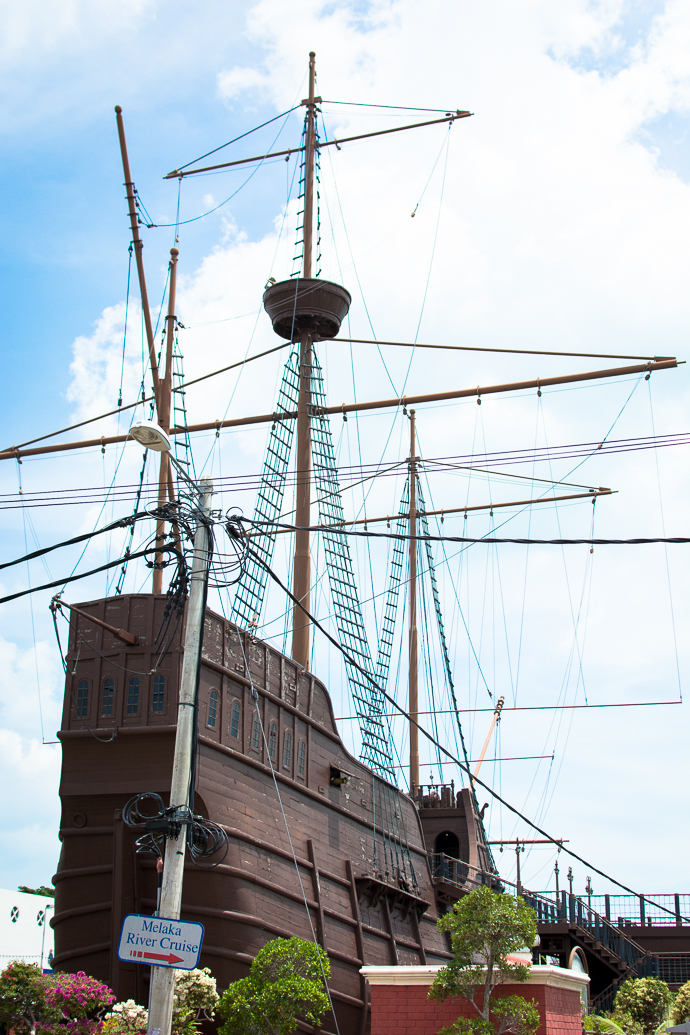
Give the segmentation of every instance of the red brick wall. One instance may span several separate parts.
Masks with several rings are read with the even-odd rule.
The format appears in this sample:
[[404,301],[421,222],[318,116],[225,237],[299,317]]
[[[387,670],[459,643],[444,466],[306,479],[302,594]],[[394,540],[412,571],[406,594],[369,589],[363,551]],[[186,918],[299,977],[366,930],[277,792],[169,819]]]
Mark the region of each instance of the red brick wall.
[[[374,984],[371,988],[371,1035],[435,1035],[442,1026],[451,1025],[460,1016],[478,1016],[472,1007],[462,999],[449,999],[442,1003],[428,999],[428,985],[386,985]],[[502,985],[496,996],[519,994],[529,1000],[534,1000],[540,1012],[541,1021],[537,1035],[582,1035],[580,997],[577,991],[539,984],[519,985]]]

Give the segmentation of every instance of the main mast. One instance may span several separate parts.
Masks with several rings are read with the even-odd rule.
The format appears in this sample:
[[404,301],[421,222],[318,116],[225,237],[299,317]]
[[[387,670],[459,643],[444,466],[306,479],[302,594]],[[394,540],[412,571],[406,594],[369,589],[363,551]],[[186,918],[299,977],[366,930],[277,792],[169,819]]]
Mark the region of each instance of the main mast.
[[418,728],[416,724],[418,720],[418,656],[416,587],[417,579],[417,522],[416,489],[417,466],[416,461],[416,448],[415,409],[410,409],[409,508],[409,672],[409,712],[411,720],[409,733],[410,743],[410,794],[414,797],[415,791],[419,784],[419,759]]
[[[310,562],[310,535],[307,529],[310,524],[311,484],[310,402],[313,334],[310,328],[304,327],[300,335],[299,394],[297,424],[296,501],[296,526],[293,568],[293,592],[306,610],[310,610],[311,567]],[[314,173],[316,100],[315,95],[315,52],[309,52],[309,98],[301,103],[307,106],[306,125],[304,229],[303,236],[303,278],[308,281],[312,276]],[[310,638],[309,622],[300,606],[296,602],[293,607],[292,658],[304,669],[309,668]]]
[[302,669],[308,669],[310,661],[310,633],[309,620],[302,609],[310,610],[311,565],[310,560],[310,522],[312,455],[311,429],[312,381],[315,342],[335,337],[349,309],[351,297],[342,286],[313,276],[315,183],[315,157],[318,146],[316,124],[317,106],[322,99],[315,94],[315,53],[309,52],[309,96],[301,102],[306,108],[304,158],[303,276],[271,284],[264,293],[264,305],[272,320],[274,331],[280,336],[293,342],[299,342],[299,389],[297,403],[297,425],[295,522],[296,526],[292,589],[297,602],[292,607],[292,657]]

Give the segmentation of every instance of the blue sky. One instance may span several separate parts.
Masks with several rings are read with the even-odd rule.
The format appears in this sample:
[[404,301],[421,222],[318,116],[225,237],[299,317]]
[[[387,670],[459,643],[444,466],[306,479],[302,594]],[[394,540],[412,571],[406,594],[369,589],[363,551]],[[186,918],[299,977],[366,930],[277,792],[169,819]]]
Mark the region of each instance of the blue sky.
[[[344,150],[323,162],[324,272],[353,290],[352,336],[389,338],[426,341],[687,355],[687,270],[690,215],[688,130],[690,79],[685,68],[690,19],[681,3],[496,2],[484,5],[410,0],[323,4],[313,0],[186,4],[133,0],[114,9],[102,0],[76,0],[60,7],[36,0],[4,15],[1,138],[4,427],[6,446],[112,407],[119,387],[129,236],[113,107],[122,104],[134,180],[156,223],[174,221],[178,187],[163,174],[290,107],[305,94],[307,51],[316,49],[321,94],[332,99],[470,108],[476,115],[453,128],[445,161],[446,128]],[[676,789],[688,786],[682,747],[688,734],[684,708],[639,711],[565,729],[503,724],[504,754],[559,752],[556,792],[544,766],[492,772],[496,785],[607,866],[649,890],[680,890],[685,834],[677,829],[678,800],[657,801],[659,772]],[[266,276],[290,274],[292,209],[280,234],[289,168],[282,162],[263,168],[223,210],[180,228],[180,318],[191,327],[183,341],[187,372],[198,375],[274,342],[268,326],[255,318]],[[33,604],[5,605],[0,613],[0,735],[18,794],[0,815],[2,829],[18,848],[0,863],[0,886],[46,882],[56,865],[57,748],[41,746],[35,681],[38,669],[47,741],[59,723],[61,676],[43,593]],[[534,398],[427,411],[420,418],[420,438],[429,457],[518,444],[597,441],[624,410],[615,434],[650,435],[652,409],[657,433],[686,430],[688,403],[685,367],[632,390],[630,383],[545,395],[537,417]],[[588,689],[597,699],[670,698],[677,690],[666,563],[659,551],[632,555],[598,554],[585,656]],[[524,701],[550,701],[573,676],[571,611],[589,576],[587,555],[564,559],[534,555],[534,597],[522,596],[524,557],[511,557],[487,589],[486,558],[461,573],[478,642],[490,614],[501,619],[499,575],[512,635],[527,607]],[[659,484],[668,533],[682,534],[687,520],[688,475],[682,450],[660,456],[659,479],[651,453],[603,459],[587,476],[621,491],[597,511],[602,535],[660,534]],[[468,354],[442,361],[417,354],[410,377],[421,388],[522,379],[585,368],[583,360],[508,359]],[[409,356],[386,354],[388,373],[374,351],[323,355],[332,400],[386,396],[403,381]],[[190,419],[273,410],[279,360],[189,394]],[[34,531],[42,545],[96,523],[97,508],[40,510],[4,512],[4,552],[15,557]],[[21,473],[26,489],[110,484],[117,454],[24,462]],[[198,453],[213,475],[259,470],[264,431],[198,439]],[[404,449],[402,426],[374,418],[333,427],[344,461],[356,463],[360,447],[374,458]],[[181,197],[182,221],[217,205],[242,182],[236,172],[184,182]],[[621,784],[635,787],[637,805],[656,810],[665,866],[652,871],[639,855],[637,806],[618,798]],[[151,305],[160,304],[173,230],[142,230]],[[685,583],[690,572],[684,554],[674,553],[669,564],[682,679],[687,675]],[[464,693],[477,695],[450,583],[443,584]],[[125,379],[127,402],[139,386],[136,285],[133,277]],[[483,649],[497,687],[509,686],[516,656],[486,633]],[[333,108],[324,110],[332,132],[363,132],[392,120]],[[318,672],[331,679],[336,708],[346,709],[338,663],[319,647]],[[235,158],[261,152],[274,138],[277,123],[232,148]],[[591,513],[575,506],[557,518],[574,535],[588,531]],[[618,802],[616,814],[597,815],[590,803],[598,786]],[[381,590],[386,558],[376,556],[363,597]],[[140,456],[127,447],[118,480],[134,480]],[[383,488],[370,504],[389,512],[399,487]],[[17,491],[17,467],[3,467],[3,493]],[[101,595],[106,587],[94,579],[68,599]],[[451,506],[464,485],[433,488]],[[295,143],[301,130],[298,112],[283,131]],[[253,506],[251,497],[226,495],[222,505]],[[556,534],[552,512],[531,527]],[[508,818],[496,815],[494,832],[512,836]],[[40,827],[40,851],[28,850],[28,831]],[[479,747],[485,734],[478,719],[469,732]],[[21,571],[4,582],[8,593],[27,577]],[[23,709],[16,702],[16,681],[28,690]],[[77,560],[50,560],[58,575]],[[429,183],[413,222],[409,215]],[[545,876],[534,858],[534,881]]]

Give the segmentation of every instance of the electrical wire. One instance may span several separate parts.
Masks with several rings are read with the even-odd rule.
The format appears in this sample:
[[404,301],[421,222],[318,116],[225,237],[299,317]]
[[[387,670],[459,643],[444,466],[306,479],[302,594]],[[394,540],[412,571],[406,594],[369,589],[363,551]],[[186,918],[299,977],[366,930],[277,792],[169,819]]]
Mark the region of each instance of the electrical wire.
[[[250,549],[249,553],[265,568],[268,574],[302,611],[314,626],[338,649],[345,659],[359,671],[371,683],[408,723],[412,724],[441,752],[453,763],[462,769],[474,782],[479,785],[501,804],[521,819],[530,827],[567,854],[626,892],[639,897],[639,893],[612,877],[572,850],[565,847],[562,840],[554,838],[495,791],[478,777],[474,777],[468,767],[439,742],[380,686],[369,672],[359,665],[338,642],[307,609],[298,598],[291,593],[269,566],[265,564],[261,558]],[[675,916],[675,912],[660,906],[667,914]]]
[[690,537],[658,537],[621,539],[573,538],[552,539],[480,537],[428,535],[412,535],[394,532],[379,533],[366,530],[350,530],[329,525],[296,526],[274,521],[245,519],[241,521],[260,526],[268,525],[292,531],[307,531],[314,532],[325,531],[338,535],[384,539],[411,540],[434,542],[450,542],[480,544],[553,545],[557,546],[568,545],[638,545],[667,544],[682,545],[690,543]]

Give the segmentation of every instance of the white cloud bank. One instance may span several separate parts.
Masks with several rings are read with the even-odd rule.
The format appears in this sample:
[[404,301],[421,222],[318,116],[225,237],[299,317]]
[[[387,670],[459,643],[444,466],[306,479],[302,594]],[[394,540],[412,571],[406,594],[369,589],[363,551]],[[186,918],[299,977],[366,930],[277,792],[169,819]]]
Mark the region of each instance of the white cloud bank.
[[[265,0],[252,6],[246,27],[251,42],[264,55],[263,68],[213,68],[221,97],[245,105],[269,92],[278,111],[293,104],[298,62],[316,49],[320,93],[345,100],[469,107],[476,115],[453,126],[446,168],[444,127],[323,153],[322,168],[324,274],[349,286],[354,298],[348,337],[380,338],[410,342],[416,333],[429,276],[419,340],[501,347],[671,354],[685,352],[690,192],[679,177],[659,168],[655,151],[640,141],[640,130],[660,113],[687,113],[690,75],[681,57],[690,25],[686,4],[666,3],[616,72],[606,68],[607,55],[621,56],[620,32],[629,11],[624,3],[422,3],[410,0],[354,5]],[[526,583],[523,553],[486,556],[451,562],[467,600],[467,617],[494,690],[512,694],[518,649],[522,649],[520,702],[554,703],[566,678],[572,700],[578,678],[571,609],[577,613],[587,563],[595,565],[583,668],[592,700],[670,699],[678,692],[663,549],[644,551],[542,554],[532,551]],[[565,761],[545,824],[608,869],[648,892],[684,890],[680,860],[688,846],[676,818],[688,803],[682,757],[688,728],[684,708],[662,708],[574,717],[566,751],[570,716],[558,736],[548,727],[554,713],[505,716],[500,743],[504,755],[558,752],[553,772]],[[277,343],[260,308],[264,282],[291,273],[294,212],[256,240],[235,228],[247,222],[240,195],[219,230],[219,245],[192,271],[185,270],[183,227],[178,313],[189,329],[180,335],[189,379]],[[626,402],[631,383],[534,397],[424,410],[419,415],[419,440],[427,457],[558,443],[601,440]],[[621,494],[597,504],[597,533],[613,537],[661,533],[655,458],[643,453],[601,458],[572,477],[618,488]],[[417,352],[406,390],[485,384],[585,369],[590,361],[469,354],[446,356]],[[114,297],[92,332],[75,340],[70,401],[78,417],[109,408],[119,383],[123,308]],[[189,422],[273,411],[280,370],[277,359],[209,380],[186,394]],[[403,388],[410,352],[386,350],[387,372],[374,349],[355,347],[355,385],[347,349],[336,346],[321,350],[332,402],[389,396]],[[259,471],[266,435],[264,428],[197,439],[195,459],[216,477]],[[684,431],[688,397],[684,372],[655,375],[651,385],[657,433]],[[659,459],[667,533],[683,533],[689,479],[683,453],[668,450]],[[502,791],[535,816],[554,790],[543,765],[530,796],[531,766],[504,767]],[[482,704],[445,570],[444,593],[462,701]],[[434,484],[440,503],[449,506],[495,498],[523,498],[518,490],[448,479]],[[66,484],[108,484],[121,453],[63,461],[59,474]],[[680,592],[690,572],[683,552],[670,548],[681,673],[687,676],[687,603]],[[581,507],[532,519],[531,534],[587,534],[591,510]],[[649,385],[642,384],[624,411],[612,437],[651,434]],[[323,104],[330,135],[368,131],[391,120]],[[359,424],[365,463],[382,455],[392,418],[365,418]],[[358,463],[357,423],[333,424],[342,464]],[[658,816],[653,864],[639,850],[639,815]],[[389,482],[375,488],[369,503],[374,512],[390,513],[400,488]],[[141,453],[128,446],[117,479],[135,482]],[[136,344],[124,373],[127,402],[139,388]],[[387,458],[405,456],[405,430],[399,420],[391,436]],[[72,517],[43,518],[42,539],[60,535]],[[512,820],[492,807],[492,833],[511,837]],[[585,47],[598,56],[602,69],[585,71],[576,64]],[[253,493],[225,492],[221,504],[253,506]],[[481,716],[467,721],[476,751],[486,730]],[[414,220],[409,219],[440,152],[440,159]],[[382,592],[385,561],[375,560],[375,592]],[[87,527],[99,514],[90,506],[78,519]],[[489,527],[484,517],[466,524],[481,535]],[[331,665],[318,648],[317,665],[325,676]],[[444,167],[446,179],[438,235],[436,229]],[[659,778],[675,791],[660,802]],[[463,522],[447,522],[444,529],[463,535]],[[20,776],[20,799],[35,789]],[[17,736],[14,714],[4,735]],[[523,606],[527,632],[519,637]]]

